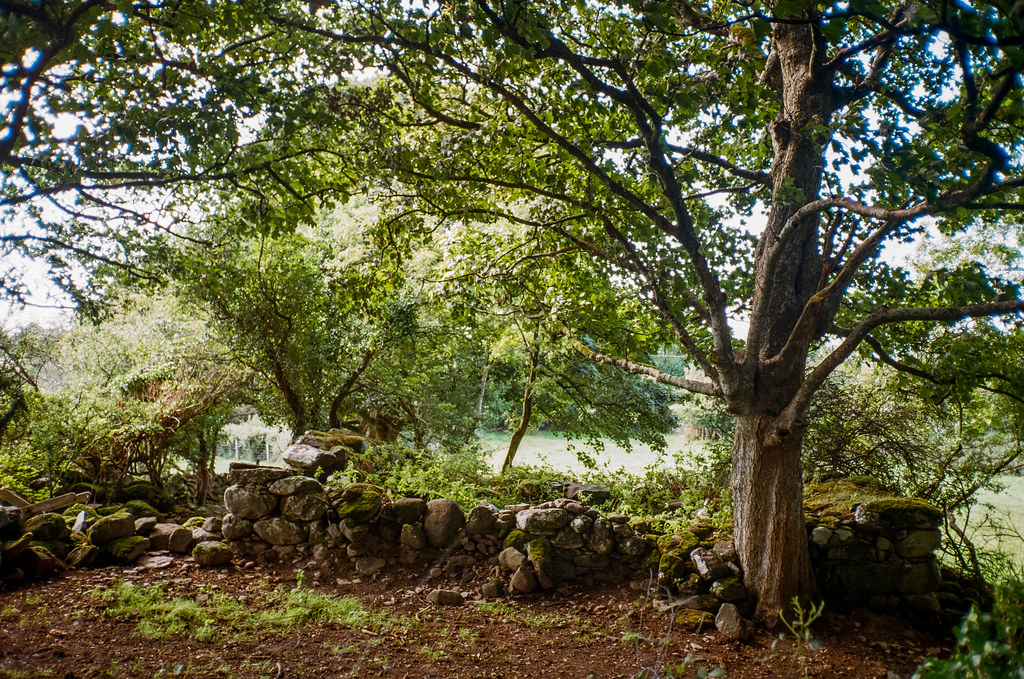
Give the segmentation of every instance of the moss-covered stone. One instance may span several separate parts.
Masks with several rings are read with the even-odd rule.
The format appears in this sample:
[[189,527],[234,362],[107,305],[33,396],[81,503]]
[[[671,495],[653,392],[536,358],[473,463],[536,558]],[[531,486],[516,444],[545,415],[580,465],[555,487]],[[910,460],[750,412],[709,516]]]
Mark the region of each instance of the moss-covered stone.
[[123,563],[128,563],[133,561],[139,557],[149,546],[150,542],[147,538],[140,536],[133,535],[127,537],[119,538],[106,543],[100,546],[101,553],[108,556],[114,560]]
[[76,503],[67,508],[62,511],[63,516],[67,518],[76,519],[80,512],[85,511],[86,513],[87,520],[91,521],[97,519],[99,516],[95,509],[91,508],[84,504],[80,503]]
[[527,544],[527,555],[538,581],[542,588],[549,589],[556,586],[559,582],[559,572],[552,555],[549,541],[544,538],[535,538]]
[[21,555],[18,560],[18,566],[30,577],[39,577],[56,570],[65,568],[64,562],[58,558],[51,552],[42,546],[34,545],[30,545]]
[[93,564],[100,553],[100,549],[94,545],[88,544],[80,544],[73,549],[69,554],[67,558],[67,565],[71,568],[88,568]]
[[192,529],[197,528],[202,528],[206,520],[206,518],[202,516],[193,516],[186,520],[182,525],[186,528]]
[[200,565],[208,567],[214,567],[224,565],[230,562],[233,555],[231,551],[224,543],[217,541],[204,541],[195,546],[192,552],[193,556]]
[[350,518],[357,523],[363,523],[375,517],[381,509],[384,493],[384,488],[370,484],[354,483],[344,487],[335,502],[333,507],[340,519]]
[[670,586],[674,589],[682,582],[687,580],[692,572],[692,566],[688,557],[684,558],[672,553],[662,553],[658,561],[659,583]]
[[124,503],[124,509],[136,518],[149,517],[155,517],[159,518],[162,514],[156,508],[144,500],[138,499],[134,499]]
[[686,608],[677,611],[674,621],[675,626],[689,632],[704,632],[714,628],[715,624],[714,617],[710,612]]
[[527,545],[537,537],[522,530],[512,529],[504,539],[502,544],[505,549],[512,547],[524,553]]
[[865,511],[877,514],[888,523],[899,523],[909,521],[908,516],[917,513],[933,521],[938,522],[942,519],[942,511],[934,505],[922,499],[902,497],[903,498],[881,498],[864,503],[863,507]]
[[114,504],[101,507],[95,510],[99,516],[107,516],[115,514],[124,510],[124,506],[120,504]]
[[44,513],[27,518],[22,524],[21,532],[26,533],[31,532],[37,541],[65,540],[71,531],[66,524],[62,515],[54,513]]
[[135,519],[130,513],[122,511],[98,519],[89,529],[88,533],[90,542],[96,545],[101,545],[108,542],[134,535],[135,531]]
[[681,558],[688,558],[690,552],[700,546],[700,539],[693,532],[686,530],[682,530],[675,533],[662,536],[657,539],[657,546],[660,552],[664,554],[672,554]]
[[39,547],[45,549],[58,558],[63,560],[67,557],[71,550],[71,544],[67,542],[59,540],[33,540],[28,547]]

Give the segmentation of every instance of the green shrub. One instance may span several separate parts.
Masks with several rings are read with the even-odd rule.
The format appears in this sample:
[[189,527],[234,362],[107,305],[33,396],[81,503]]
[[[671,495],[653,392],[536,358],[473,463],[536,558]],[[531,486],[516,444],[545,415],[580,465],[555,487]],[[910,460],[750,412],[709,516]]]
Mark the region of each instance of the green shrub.
[[997,588],[991,612],[984,612],[974,604],[955,631],[957,646],[948,659],[929,658],[917,669],[914,679],[961,679],[972,677],[979,679],[1024,679],[1024,582],[1018,580],[1006,582]]

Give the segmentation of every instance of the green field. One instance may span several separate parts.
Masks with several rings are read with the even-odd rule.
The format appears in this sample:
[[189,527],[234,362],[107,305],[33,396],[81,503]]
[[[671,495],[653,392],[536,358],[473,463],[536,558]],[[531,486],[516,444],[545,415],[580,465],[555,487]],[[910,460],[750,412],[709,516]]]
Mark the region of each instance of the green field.
[[[513,465],[536,466],[548,466],[561,471],[580,473],[587,471],[586,466],[578,460],[575,450],[586,451],[596,460],[600,469],[615,471],[622,469],[634,474],[642,474],[647,467],[671,464],[676,453],[699,450],[702,444],[683,434],[669,434],[666,438],[667,445],[664,453],[660,454],[645,445],[637,444],[629,451],[609,440],[604,440],[604,450],[596,450],[585,441],[570,442],[557,435],[541,432],[528,435],[522,440]],[[504,459],[511,434],[490,432],[483,435],[481,439],[485,449],[493,451],[490,459],[493,469],[499,470]]]

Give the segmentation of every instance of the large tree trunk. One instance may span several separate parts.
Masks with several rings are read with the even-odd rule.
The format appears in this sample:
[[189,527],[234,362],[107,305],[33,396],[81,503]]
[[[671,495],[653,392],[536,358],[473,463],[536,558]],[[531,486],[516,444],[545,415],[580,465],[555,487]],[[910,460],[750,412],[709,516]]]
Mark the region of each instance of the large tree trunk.
[[758,595],[756,619],[771,628],[778,624],[780,610],[789,611],[793,596],[804,598],[810,593],[812,585],[807,538],[802,505],[802,480],[800,458],[802,434],[795,432],[779,441],[775,439],[774,417],[756,415],[738,417],[735,429],[732,479],[734,522],[736,547],[744,570],[744,580],[748,588]]

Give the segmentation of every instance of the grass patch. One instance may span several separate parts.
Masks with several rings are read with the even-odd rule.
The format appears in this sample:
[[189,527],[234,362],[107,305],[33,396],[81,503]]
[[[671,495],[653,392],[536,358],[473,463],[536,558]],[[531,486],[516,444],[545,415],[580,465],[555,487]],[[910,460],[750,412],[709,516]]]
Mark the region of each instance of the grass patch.
[[379,632],[410,624],[406,619],[383,612],[367,610],[356,597],[338,597],[305,589],[291,591],[283,587],[263,594],[246,604],[215,590],[202,602],[193,597],[171,596],[162,584],[138,585],[119,581],[108,589],[94,591],[92,595],[106,604],[106,613],[115,618],[135,621],[137,633],[152,639],[178,635],[193,637],[203,642],[263,634],[284,634],[308,624],[320,622]]

